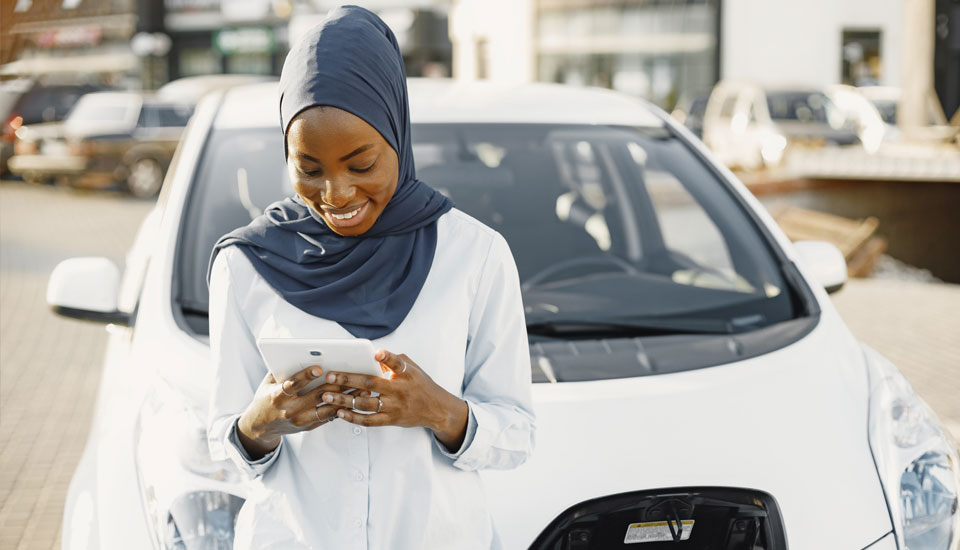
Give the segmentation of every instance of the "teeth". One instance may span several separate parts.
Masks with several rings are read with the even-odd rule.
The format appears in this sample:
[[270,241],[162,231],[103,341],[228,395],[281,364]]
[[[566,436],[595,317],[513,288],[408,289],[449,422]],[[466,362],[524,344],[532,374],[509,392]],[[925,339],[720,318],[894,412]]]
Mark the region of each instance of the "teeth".
[[340,215],[336,214],[331,214],[335,219],[342,220],[349,219],[353,217],[359,212],[360,208],[357,208],[357,209],[351,212],[344,214]]

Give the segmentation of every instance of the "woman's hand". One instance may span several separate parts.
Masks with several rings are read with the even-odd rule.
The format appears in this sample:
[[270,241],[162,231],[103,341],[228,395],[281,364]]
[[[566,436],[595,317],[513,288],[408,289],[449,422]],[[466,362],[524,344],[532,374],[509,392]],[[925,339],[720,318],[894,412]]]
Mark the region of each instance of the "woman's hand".
[[[459,449],[462,444],[468,420],[468,407],[466,402],[451,394],[433,381],[418,365],[405,355],[396,355],[386,350],[379,350],[375,355],[385,372],[390,371],[390,379],[350,373],[333,372],[327,373],[327,383],[380,393],[379,398],[348,395],[331,390],[323,393],[323,401],[339,408],[335,413],[348,422],[366,426],[383,426],[426,427],[432,430],[438,439],[451,451]],[[374,414],[364,414],[350,410],[355,406],[358,411],[374,412]]]
[[281,384],[277,383],[272,374],[268,373],[259,386],[252,401],[240,418],[238,424],[238,436],[244,447],[254,459],[260,458],[278,447],[282,435],[311,430],[335,419],[338,406],[322,406],[321,395],[325,392],[339,392],[345,390],[340,385],[325,384],[305,392],[301,391],[312,381],[322,376],[324,370],[317,364],[301,371]]

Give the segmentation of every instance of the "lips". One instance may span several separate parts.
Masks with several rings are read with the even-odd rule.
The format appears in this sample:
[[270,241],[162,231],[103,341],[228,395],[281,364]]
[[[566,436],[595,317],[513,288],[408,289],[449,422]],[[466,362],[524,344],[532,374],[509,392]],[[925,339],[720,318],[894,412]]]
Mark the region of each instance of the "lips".
[[369,200],[360,205],[350,207],[343,209],[323,209],[324,217],[329,223],[337,227],[342,228],[352,227],[362,223],[368,210]]

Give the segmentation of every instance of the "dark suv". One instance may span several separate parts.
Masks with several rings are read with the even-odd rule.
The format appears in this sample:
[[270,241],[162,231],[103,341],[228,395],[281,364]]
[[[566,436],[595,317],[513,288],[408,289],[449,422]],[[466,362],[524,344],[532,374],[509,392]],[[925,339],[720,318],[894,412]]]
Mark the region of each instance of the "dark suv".
[[131,194],[140,197],[152,197],[158,193],[168,165],[185,126],[193,110],[193,105],[163,102],[136,92],[101,92],[87,95],[79,101],[64,123],[61,131],[54,135],[43,133],[33,134],[29,127],[18,135],[17,154],[8,161],[11,172],[22,174],[27,180],[42,181],[51,178],[80,187],[104,187],[123,181]]

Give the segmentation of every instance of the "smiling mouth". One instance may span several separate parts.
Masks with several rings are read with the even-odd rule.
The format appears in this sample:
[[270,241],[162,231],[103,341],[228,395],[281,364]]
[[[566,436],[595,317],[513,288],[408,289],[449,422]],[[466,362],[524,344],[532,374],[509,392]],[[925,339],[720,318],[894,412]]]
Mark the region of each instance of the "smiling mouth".
[[323,209],[330,223],[339,227],[348,227],[360,224],[366,212],[369,200],[351,210],[342,210],[336,211]]

